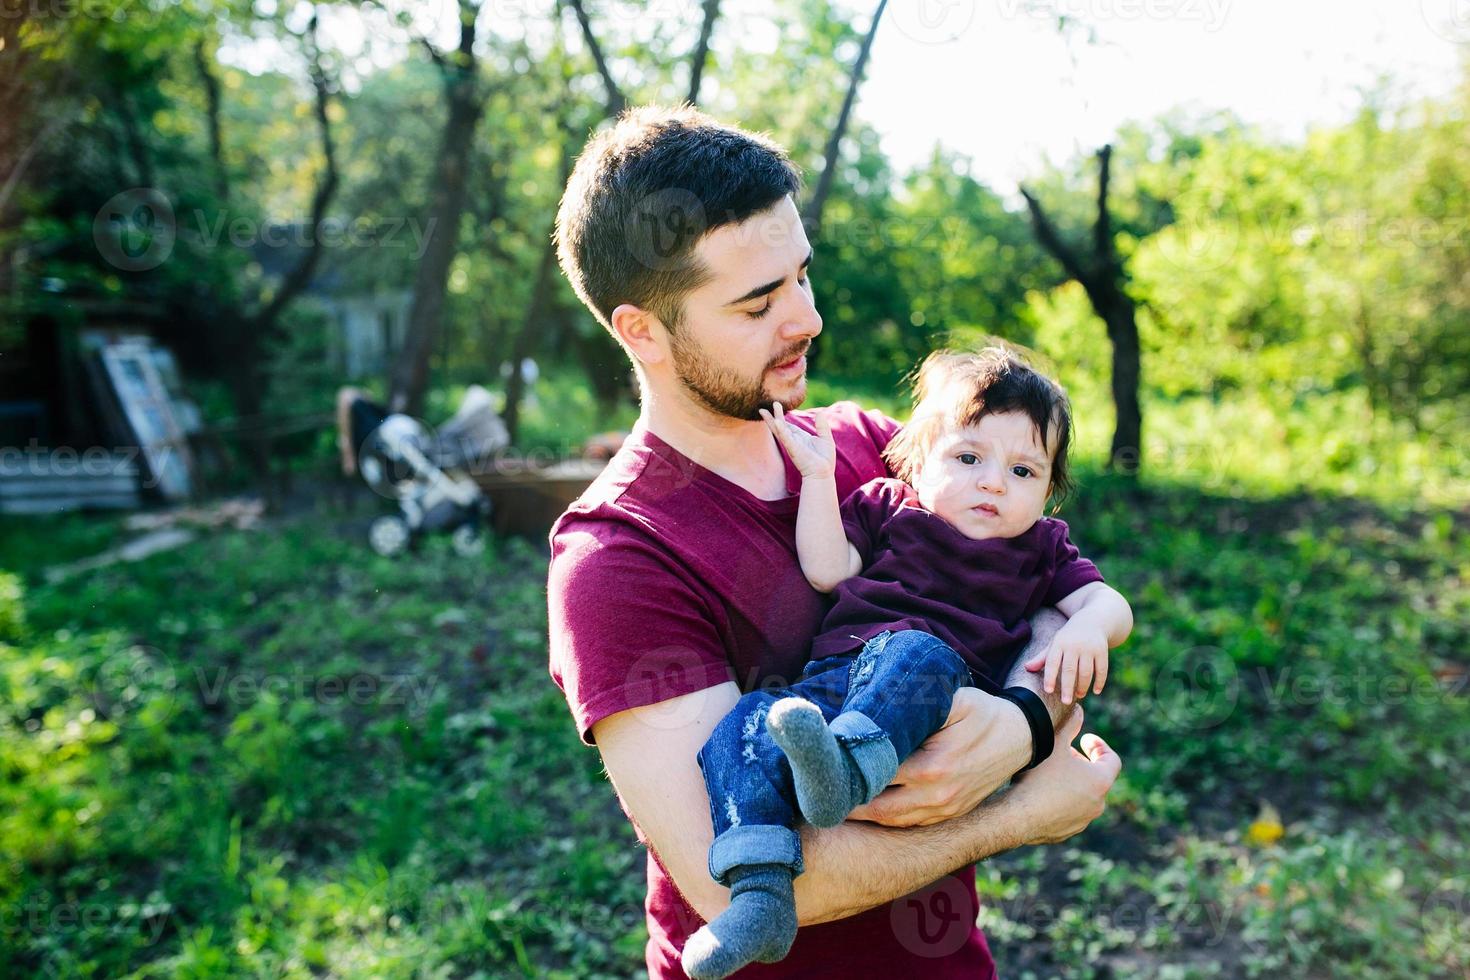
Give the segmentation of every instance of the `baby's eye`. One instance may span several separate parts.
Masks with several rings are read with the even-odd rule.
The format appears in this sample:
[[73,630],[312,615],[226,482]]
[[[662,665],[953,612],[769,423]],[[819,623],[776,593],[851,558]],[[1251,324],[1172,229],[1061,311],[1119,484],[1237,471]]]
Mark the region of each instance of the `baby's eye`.
[[1033,474],[1029,467],[1022,465],[1017,465],[1012,467],[1012,471],[1016,476],[1024,478],[1032,476]]
[[971,453],[965,452],[957,455],[957,460],[966,466],[976,465],[979,461],[978,455]]

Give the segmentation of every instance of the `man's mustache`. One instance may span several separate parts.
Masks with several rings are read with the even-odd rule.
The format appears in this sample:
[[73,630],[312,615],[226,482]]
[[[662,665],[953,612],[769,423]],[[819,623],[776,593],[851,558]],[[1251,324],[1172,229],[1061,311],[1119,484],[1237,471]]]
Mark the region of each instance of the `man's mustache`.
[[767,364],[767,370],[773,369],[779,365],[786,363],[809,352],[813,343],[810,339],[802,344],[779,356]]

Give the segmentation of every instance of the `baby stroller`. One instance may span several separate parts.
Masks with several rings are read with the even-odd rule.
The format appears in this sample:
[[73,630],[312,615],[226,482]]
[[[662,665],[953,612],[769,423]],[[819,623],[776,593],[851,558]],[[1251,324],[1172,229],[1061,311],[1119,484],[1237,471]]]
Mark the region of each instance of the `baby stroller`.
[[494,410],[490,393],[484,387],[470,386],[456,414],[435,433],[405,414],[388,414],[364,440],[358,458],[358,468],[365,482],[377,493],[398,501],[400,513],[377,518],[368,530],[369,545],[382,556],[395,556],[414,544],[426,533],[449,532],[454,550],[465,557],[481,553],[484,547],[484,530],[490,514],[490,503],[469,474],[473,466],[510,442],[504,425]]

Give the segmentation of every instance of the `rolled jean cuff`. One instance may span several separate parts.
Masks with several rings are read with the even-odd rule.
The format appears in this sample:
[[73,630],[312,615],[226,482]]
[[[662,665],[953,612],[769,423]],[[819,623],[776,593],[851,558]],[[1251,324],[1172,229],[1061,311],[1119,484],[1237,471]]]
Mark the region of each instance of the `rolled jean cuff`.
[[770,864],[782,865],[790,868],[793,876],[800,875],[804,869],[800,839],[795,830],[779,825],[750,825],[733,827],[719,835],[710,848],[708,859],[709,873],[717,883],[728,886],[727,874],[737,866]]
[[864,786],[854,788],[856,797],[863,803],[870,802],[891,783],[897,772],[899,761],[891,740],[877,724],[861,712],[847,711],[837,716],[829,727],[836,739],[846,748],[861,774]]

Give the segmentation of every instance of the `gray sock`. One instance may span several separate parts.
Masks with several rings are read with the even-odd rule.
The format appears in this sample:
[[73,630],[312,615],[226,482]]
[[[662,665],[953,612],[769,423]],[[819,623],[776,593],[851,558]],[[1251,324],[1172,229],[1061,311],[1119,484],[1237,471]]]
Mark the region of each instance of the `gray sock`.
[[739,865],[728,873],[731,890],[730,907],[690,937],[682,951],[682,966],[692,980],[718,980],[753,962],[772,963],[785,957],[794,941],[797,929],[791,869],[783,864]]
[[767,714],[766,724],[773,741],[783,749],[791,765],[798,802],[803,816],[814,826],[831,827],[841,823],[852,809],[861,802],[862,776],[851,756],[835,738],[817,705],[796,696],[776,701]]

